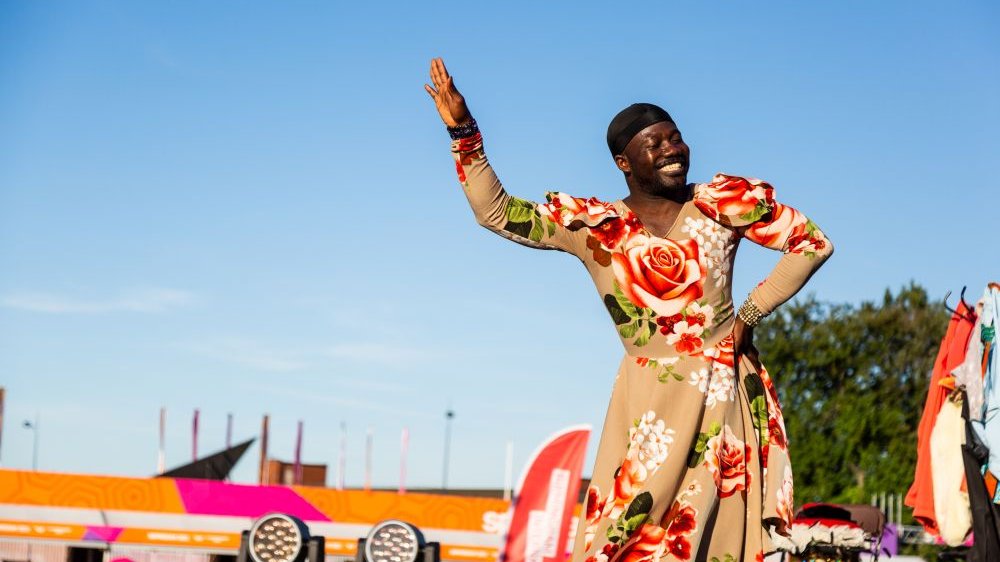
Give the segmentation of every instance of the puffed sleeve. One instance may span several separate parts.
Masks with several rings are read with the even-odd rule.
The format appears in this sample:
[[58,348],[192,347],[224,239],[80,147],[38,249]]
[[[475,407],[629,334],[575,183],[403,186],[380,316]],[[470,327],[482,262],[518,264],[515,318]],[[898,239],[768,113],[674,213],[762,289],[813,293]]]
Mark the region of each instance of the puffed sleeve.
[[452,141],[451,150],[456,163],[457,173],[478,223],[496,233],[520,244],[534,248],[566,251],[582,258],[587,252],[587,227],[593,227],[618,217],[614,206],[599,201],[576,198],[563,193],[548,192],[545,204],[508,195],[484,153],[482,136],[478,131],[470,136]]
[[833,246],[816,224],[798,210],[775,200],[773,186],[758,179],[717,174],[710,183],[697,186],[695,194],[695,203],[703,213],[721,223],[732,227],[746,239],[760,245],[784,253],[767,278],[753,289],[749,297],[763,313],[769,313],[794,296],[833,252]]

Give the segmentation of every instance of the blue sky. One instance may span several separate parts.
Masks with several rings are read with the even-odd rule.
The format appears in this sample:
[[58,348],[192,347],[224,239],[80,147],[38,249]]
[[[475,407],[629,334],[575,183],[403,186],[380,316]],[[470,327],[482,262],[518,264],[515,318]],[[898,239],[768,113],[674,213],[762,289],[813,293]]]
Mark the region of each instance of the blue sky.
[[[411,428],[410,486],[440,485],[445,409],[450,401],[456,411],[450,485],[501,486],[505,443],[513,438],[517,467],[546,435],[569,424],[590,423],[599,431],[622,348],[588,277],[573,257],[517,247],[476,226],[454,177],[446,135],[423,87],[430,57],[443,55],[484,131],[491,159],[510,192],[532,198],[550,189],[614,199],[625,193],[602,138],[609,118],[630,102],[653,101],[671,110],[692,149],[692,181],[704,181],[717,171],[766,178],[780,199],[807,212],[834,241],[838,252],[805,289],[830,302],[860,302],[915,280],[937,297],[968,284],[972,295],[1000,276],[996,248],[997,155],[1000,151],[1000,8],[989,2],[662,3],[605,3],[249,3],[4,2],[0,8],[0,380],[8,395],[0,465],[25,468],[31,464],[31,435],[19,422],[41,413],[40,466],[48,470],[147,475],[155,470],[158,409],[168,407],[168,466],[188,460],[191,411],[202,409],[202,451],[222,446],[227,412],[235,414],[237,439],[255,435],[263,412],[272,415],[272,452],[291,457],[296,420],[305,420],[305,461],[335,464],[341,419],[349,428],[348,485],[361,485],[365,427],[375,428],[375,485],[396,485],[400,428]],[[738,259],[734,293],[738,299],[770,269],[778,255],[745,246]],[[234,478],[253,480],[253,461],[243,461]]]

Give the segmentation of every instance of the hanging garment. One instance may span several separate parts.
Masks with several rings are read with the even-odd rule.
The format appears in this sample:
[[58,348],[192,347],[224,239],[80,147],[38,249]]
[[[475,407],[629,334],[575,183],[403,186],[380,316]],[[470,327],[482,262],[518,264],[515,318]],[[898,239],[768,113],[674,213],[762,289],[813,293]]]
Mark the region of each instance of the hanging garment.
[[[975,421],[982,421],[984,397],[982,360],[984,348],[981,336],[981,322],[975,322],[968,344],[964,359],[961,364],[952,371],[956,387],[963,387],[965,391],[967,408],[969,412],[969,419]],[[983,308],[983,302],[981,298],[975,307],[977,317],[981,316]]]
[[975,323],[970,317],[971,311],[961,300],[956,308],[956,312],[952,316],[938,352],[918,430],[917,443],[917,459],[914,480],[906,496],[904,503],[913,509],[913,516],[928,532],[935,536],[939,534],[935,518],[933,484],[930,449],[930,437],[938,414],[948,394],[949,390],[939,384],[942,378],[948,374],[963,361],[970,334]]
[[973,423],[974,429],[989,451],[989,456],[984,474],[988,488],[995,503],[1000,501],[997,479],[1000,475],[1000,380],[996,380],[1000,373],[1000,359],[996,352],[996,330],[1000,323],[1000,290],[991,286],[986,289],[983,299],[983,310],[981,320],[981,338],[984,349],[983,365],[984,369],[984,403],[982,421]]
[[976,434],[969,419],[968,401],[963,403],[963,417],[965,417],[965,443],[962,448],[967,488],[971,511],[974,541],[967,558],[968,562],[993,562],[1000,551],[1000,509],[992,500],[992,496],[988,491],[981,470],[988,457],[989,453]]
[[950,546],[962,544],[971,527],[971,513],[968,494],[964,489],[964,464],[961,452],[965,440],[962,413],[962,393],[956,392],[942,406],[931,434],[930,444],[935,516],[941,538]]

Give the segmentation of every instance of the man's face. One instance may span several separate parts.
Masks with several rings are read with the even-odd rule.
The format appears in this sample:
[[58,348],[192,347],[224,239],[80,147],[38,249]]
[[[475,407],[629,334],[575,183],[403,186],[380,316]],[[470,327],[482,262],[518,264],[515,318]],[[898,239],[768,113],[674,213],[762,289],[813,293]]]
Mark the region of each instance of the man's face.
[[616,158],[616,162],[622,171],[631,176],[644,190],[655,193],[663,189],[674,189],[686,186],[689,163],[689,148],[684,142],[680,132],[673,122],[660,122],[642,129],[626,146],[622,155]]

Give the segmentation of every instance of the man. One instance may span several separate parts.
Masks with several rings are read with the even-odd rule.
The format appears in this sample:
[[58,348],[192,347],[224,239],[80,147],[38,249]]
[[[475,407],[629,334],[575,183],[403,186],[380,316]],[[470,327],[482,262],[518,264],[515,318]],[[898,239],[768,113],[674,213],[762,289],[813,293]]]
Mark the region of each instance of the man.
[[[792,477],[778,396],[752,345],[752,328],[765,316],[796,293],[832,252],[832,246],[816,225],[797,210],[774,200],[773,187],[759,180],[719,174],[706,184],[688,184],[689,150],[670,114],[653,104],[635,104],[618,113],[609,126],[606,140],[617,167],[623,174],[629,195],[613,203],[550,192],[544,204],[509,196],[487,162],[478,126],[440,58],[431,62],[432,85],[425,85],[451,135],[457,173],[479,223],[501,235],[526,246],[571,252],[586,265],[627,351],[616,377],[573,555],[573,562],[760,559],[772,549],[769,531],[785,533],[793,515]],[[730,290],[735,249],[742,238],[784,253],[770,276],[754,289],[735,314]]]

